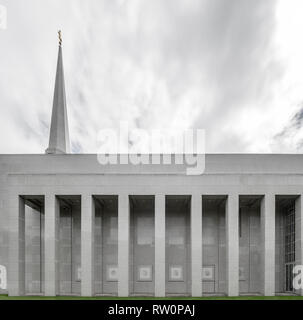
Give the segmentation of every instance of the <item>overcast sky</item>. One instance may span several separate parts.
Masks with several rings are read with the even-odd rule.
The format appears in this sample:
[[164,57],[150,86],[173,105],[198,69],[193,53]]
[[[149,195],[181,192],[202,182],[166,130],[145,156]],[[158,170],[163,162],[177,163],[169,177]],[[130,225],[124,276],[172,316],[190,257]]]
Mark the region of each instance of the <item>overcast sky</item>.
[[131,126],[150,130],[156,128],[200,128],[206,130],[206,151],[218,153],[236,152],[273,153],[297,153],[303,150],[303,0],[88,0],[0,0],[0,4],[7,8],[7,30],[0,30],[0,153],[43,153],[47,147],[49,131],[58,45],[57,30],[63,29],[63,53],[70,132],[73,152],[93,153],[97,151],[96,139],[98,130],[118,126],[120,120],[127,120]]

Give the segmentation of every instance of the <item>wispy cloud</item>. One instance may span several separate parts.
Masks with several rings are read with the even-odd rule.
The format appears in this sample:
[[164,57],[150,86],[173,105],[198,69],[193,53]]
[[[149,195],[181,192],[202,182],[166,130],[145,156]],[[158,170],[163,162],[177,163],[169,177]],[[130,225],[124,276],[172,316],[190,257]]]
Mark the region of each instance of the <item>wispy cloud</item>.
[[273,137],[273,147],[278,150],[281,149],[285,151],[294,152],[303,152],[303,105],[302,103],[298,106],[298,110],[290,120],[288,124],[277,134]]

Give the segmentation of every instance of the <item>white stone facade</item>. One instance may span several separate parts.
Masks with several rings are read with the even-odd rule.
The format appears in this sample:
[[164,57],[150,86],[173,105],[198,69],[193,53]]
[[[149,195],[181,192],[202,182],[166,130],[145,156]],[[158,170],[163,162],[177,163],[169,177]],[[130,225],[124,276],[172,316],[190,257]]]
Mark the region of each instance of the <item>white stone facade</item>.
[[[99,165],[96,155],[63,155],[0,155],[0,264],[6,266],[8,275],[8,290],[9,295],[40,294],[50,296],[56,295],[75,294],[86,296],[105,295],[127,296],[132,295],[150,296],[180,295],[197,296],[212,294],[236,296],[243,293],[270,295],[286,291],[286,265],[285,254],[290,252],[290,263],[294,258],[296,264],[302,264],[302,215],[303,155],[206,155],[206,169],[204,175],[187,177],[185,165]],[[295,214],[295,246],[285,249],[285,212],[293,205]]]

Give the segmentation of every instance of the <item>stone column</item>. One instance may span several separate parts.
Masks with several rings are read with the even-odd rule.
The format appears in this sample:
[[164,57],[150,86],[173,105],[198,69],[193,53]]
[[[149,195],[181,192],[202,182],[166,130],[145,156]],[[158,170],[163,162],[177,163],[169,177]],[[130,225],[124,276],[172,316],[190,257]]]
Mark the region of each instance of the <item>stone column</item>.
[[263,296],[275,296],[275,198],[274,194],[269,193],[264,196],[261,202],[261,233],[262,253],[261,260],[262,264],[261,273],[262,285],[261,287]]
[[81,296],[94,296],[94,243],[95,209],[95,204],[92,195],[86,194],[82,194],[81,199]]
[[129,199],[127,194],[119,194],[118,199],[118,296],[125,297],[129,295],[129,226],[129,214],[130,216],[129,209]]
[[[303,194],[302,194],[296,199],[295,208],[295,235],[296,239],[295,246],[295,250],[296,266],[303,266]],[[296,290],[296,293],[302,296],[303,296],[303,288]],[[303,273],[303,272],[302,268],[300,268],[302,273]],[[303,275],[301,273],[301,280]],[[303,283],[301,283],[301,288],[303,284]],[[294,276],[298,274],[297,272]]]
[[226,203],[226,247],[227,269],[227,292],[228,296],[239,296],[239,198],[238,194],[229,194]]
[[56,296],[59,292],[58,262],[58,245],[59,223],[60,208],[58,200],[54,194],[46,194],[45,197],[45,261],[45,296]]
[[191,217],[191,260],[192,278],[191,282],[192,282],[192,297],[198,297],[202,296],[202,196],[199,194],[192,194]]
[[165,237],[165,194],[156,194],[155,199],[155,297],[165,297],[165,287],[166,283],[165,274],[166,269],[165,266],[165,248],[166,244]]
[[8,273],[9,277],[8,282],[8,291],[10,296],[20,296],[25,294],[25,204],[24,199],[18,196],[15,196],[10,199],[10,231],[9,254],[9,264]]

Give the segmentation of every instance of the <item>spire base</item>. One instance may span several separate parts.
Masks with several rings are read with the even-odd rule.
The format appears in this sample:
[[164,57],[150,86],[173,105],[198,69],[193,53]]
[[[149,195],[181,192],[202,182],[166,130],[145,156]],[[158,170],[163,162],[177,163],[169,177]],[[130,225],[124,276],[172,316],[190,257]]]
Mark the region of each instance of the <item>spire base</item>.
[[57,148],[48,148],[45,150],[45,154],[66,154],[66,152]]

